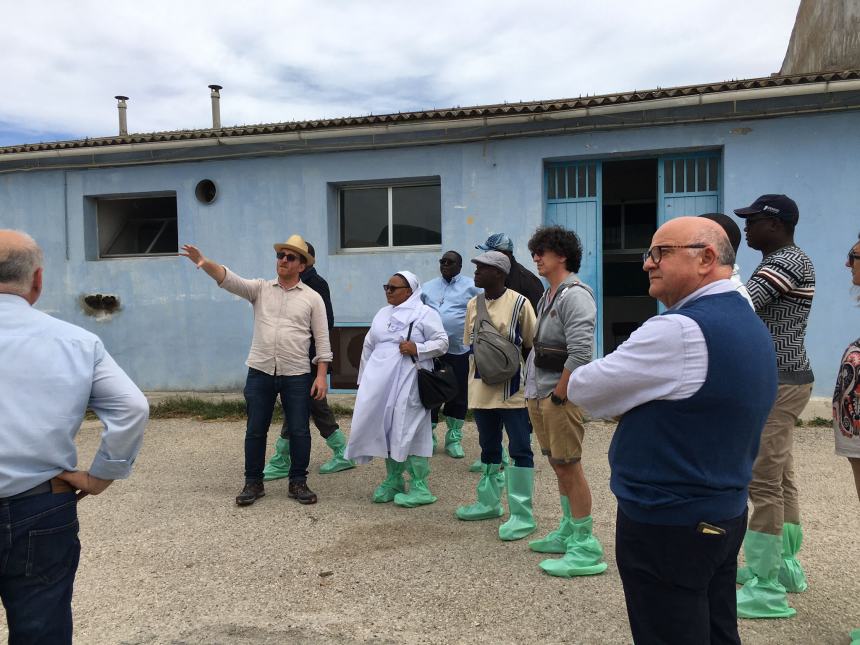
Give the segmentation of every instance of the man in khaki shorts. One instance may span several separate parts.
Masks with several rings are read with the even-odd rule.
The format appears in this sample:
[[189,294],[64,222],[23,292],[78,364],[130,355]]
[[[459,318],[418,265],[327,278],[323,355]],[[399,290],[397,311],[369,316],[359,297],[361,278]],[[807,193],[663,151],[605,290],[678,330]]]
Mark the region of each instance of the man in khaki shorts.
[[567,399],[568,382],[572,371],[592,360],[596,314],[596,303],[591,289],[580,282],[576,274],[580,267],[582,248],[576,233],[555,226],[538,229],[527,244],[540,274],[550,285],[538,303],[535,342],[528,360],[525,393],[530,419],[541,448],[557,476],[563,514],[559,527],[543,538],[528,543],[535,552],[564,554],[563,558],[542,560],[540,567],[550,575],[564,577],[600,574],[607,568],[601,544],[592,533],[591,494],[581,463],[584,428],[582,411]]

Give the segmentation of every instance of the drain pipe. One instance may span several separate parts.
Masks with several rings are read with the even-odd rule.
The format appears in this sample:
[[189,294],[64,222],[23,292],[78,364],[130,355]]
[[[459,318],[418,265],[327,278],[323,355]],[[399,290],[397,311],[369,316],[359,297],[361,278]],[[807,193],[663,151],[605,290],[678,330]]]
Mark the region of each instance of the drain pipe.
[[119,136],[125,136],[128,134],[127,121],[127,105],[126,101],[130,98],[126,96],[118,95],[113,98],[117,99],[117,105],[119,120]]
[[222,89],[222,86],[216,84],[212,84],[208,86],[211,90],[210,96],[211,100],[212,120],[212,129],[221,129],[220,106],[220,95],[219,91]]

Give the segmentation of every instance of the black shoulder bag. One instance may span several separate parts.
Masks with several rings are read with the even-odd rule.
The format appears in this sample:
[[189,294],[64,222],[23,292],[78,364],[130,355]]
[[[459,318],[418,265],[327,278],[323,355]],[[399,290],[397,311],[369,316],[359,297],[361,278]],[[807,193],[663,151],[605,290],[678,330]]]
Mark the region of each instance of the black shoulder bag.
[[[459,388],[457,377],[450,365],[437,358],[433,359],[434,367],[432,371],[419,367],[415,357],[410,355],[412,362],[416,366],[419,395],[422,405],[427,409],[434,409],[453,399],[457,395]],[[409,341],[414,323],[410,323],[406,340]]]

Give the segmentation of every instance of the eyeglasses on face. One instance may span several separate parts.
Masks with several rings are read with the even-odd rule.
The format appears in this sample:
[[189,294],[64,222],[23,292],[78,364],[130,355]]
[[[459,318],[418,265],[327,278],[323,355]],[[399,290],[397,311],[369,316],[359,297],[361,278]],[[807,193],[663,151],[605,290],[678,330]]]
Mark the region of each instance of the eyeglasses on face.
[[856,253],[852,248],[847,255],[847,262],[849,266],[853,266],[855,260],[860,259],[860,253]]
[[284,260],[284,259],[288,262],[298,261],[299,257],[293,254],[289,254],[284,252],[276,252],[276,256],[278,260]]
[[439,260],[439,264],[445,266],[450,265],[454,265],[456,264],[456,260],[451,259],[447,258],[442,258]]
[[411,287],[406,286],[400,286],[387,284],[383,284],[382,287],[383,288],[385,292],[393,292],[399,289],[407,289]]
[[662,245],[651,247],[647,252],[643,253],[643,264],[650,258],[655,265],[659,265],[663,257],[665,250],[670,249],[701,249],[706,248],[707,244],[693,244],[689,245]]
[[541,248],[539,248],[532,251],[531,250],[531,255],[532,259],[536,258],[537,257],[542,257],[545,253],[545,249]]

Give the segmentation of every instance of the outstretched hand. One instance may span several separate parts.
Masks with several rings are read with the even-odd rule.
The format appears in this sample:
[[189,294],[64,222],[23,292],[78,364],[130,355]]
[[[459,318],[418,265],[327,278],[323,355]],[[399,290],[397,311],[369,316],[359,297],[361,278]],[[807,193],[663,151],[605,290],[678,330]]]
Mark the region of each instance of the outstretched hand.
[[202,266],[205,261],[205,258],[201,252],[196,246],[190,244],[186,244],[182,246],[179,254],[190,259],[198,268]]

